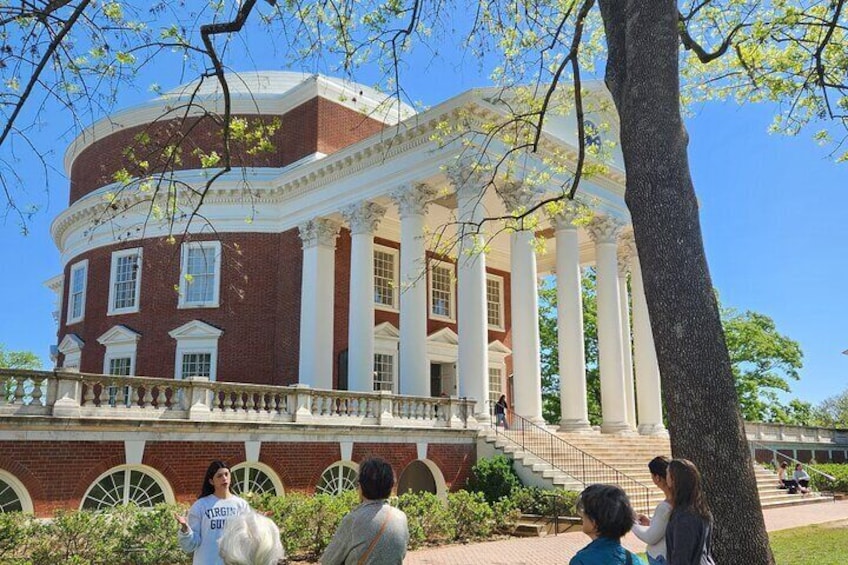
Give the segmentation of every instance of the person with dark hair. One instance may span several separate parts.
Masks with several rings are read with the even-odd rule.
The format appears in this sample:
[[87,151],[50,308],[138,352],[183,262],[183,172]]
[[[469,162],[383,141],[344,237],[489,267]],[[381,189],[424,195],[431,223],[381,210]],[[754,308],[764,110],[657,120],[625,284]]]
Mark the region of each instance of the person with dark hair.
[[633,527],[633,532],[635,536],[647,544],[646,552],[649,565],[665,565],[667,561],[667,556],[665,538],[666,527],[672,510],[672,496],[666,480],[669,459],[664,456],[658,456],[651,460],[648,465],[653,483],[664,492],[665,498],[656,507],[652,519],[640,513],[637,517],[637,522]]
[[788,466],[788,462],[784,461],[780,464],[778,471],[778,480],[779,484],[778,488],[783,489],[788,489],[789,494],[795,494],[798,492],[799,486],[798,482],[793,478],[787,478]]
[[685,459],[674,459],[669,463],[666,479],[671,491],[673,508],[666,530],[666,546],[669,565],[715,565],[711,552],[711,540],[713,525],[713,519],[702,490],[700,473],[694,463]]
[[495,424],[496,426],[500,424],[503,425],[504,429],[507,430],[509,429],[506,418],[506,411],[508,408],[508,406],[505,395],[501,395],[494,407],[494,411],[496,420]]
[[803,466],[800,462],[796,464],[794,473],[793,474],[793,479],[799,486],[801,493],[808,493],[812,490],[808,487],[811,479],[809,474],[804,470]]
[[343,518],[330,543],[323,554],[320,563],[326,565],[400,565],[406,553],[409,535],[406,515],[400,510],[389,505],[386,499],[390,496],[394,482],[394,475],[391,466],[382,459],[375,457],[367,459],[360,464],[358,478],[358,486],[362,503]]
[[570,560],[570,565],[643,565],[643,561],[638,556],[621,546],[621,539],[633,526],[635,515],[626,494],[621,488],[611,485],[595,484],[589,486],[581,492],[577,502],[577,511],[582,520],[582,530],[593,540]]
[[193,565],[224,565],[219,553],[218,541],[229,518],[239,515],[250,510],[248,503],[230,492],[231,475],[229,466],[225,462],[216,460],[211,463],[206,472],[198,499],[191,507],[187,516],[174,515],[180,527],[178,534],[178,541],[184,552],[194,554]]

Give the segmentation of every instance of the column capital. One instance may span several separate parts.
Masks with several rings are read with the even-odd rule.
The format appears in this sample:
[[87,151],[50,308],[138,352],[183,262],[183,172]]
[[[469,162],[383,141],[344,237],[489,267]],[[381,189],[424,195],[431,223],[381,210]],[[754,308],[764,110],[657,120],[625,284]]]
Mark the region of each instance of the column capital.
[[364,201],[359,203],[347,206],[341,212],[343,217],[350,226],[351,234],[373,234],[377,228],[386,211],[386,208],[374,202],[368,201]]
[[487,183],[485,180],[487,172],[484,168],[477,160],[467,157],[463,157],[453,164],[446,167],[445,173],[458,196],[477,196],[483,192]]
[[596,244],[611,243],[615,244],[618,236],[622,229],[624,224],[616,218],[606,215],[595,216],[588,224],[587,228],[591,237]]
[[585,220],[589,214],[589,208],[580,200],[575,199],[573,200],[566,200],[558,202],[551,206],[551,209],[546,210],[548,215],[556,230],[574,230],[578,228],[578,224],[581,220]]
[[335,247],[335,243],[339,233],[341,225],[339,222],[326,218],[316,218],[303,223],[298,226],[303,249],[319,246],[330,247]]
[[619,276],[625,276],[630,271],[633,260],[636,254],[635,242],[632,231],[628,230],[622,233],[619,239],[618,256],[618,268]]
[[414,215],[424,215],[427,207],[437,194],[436,188],[424,183],[413,182],[401,186],[390,194],[391,198],[397,206],[400,214],[401,219]]
[[521,180],[509,180],[498,183],[497,191],[509,212],[514,212],[529,208],[538,200],[542,193],[540,187],[531,185]]

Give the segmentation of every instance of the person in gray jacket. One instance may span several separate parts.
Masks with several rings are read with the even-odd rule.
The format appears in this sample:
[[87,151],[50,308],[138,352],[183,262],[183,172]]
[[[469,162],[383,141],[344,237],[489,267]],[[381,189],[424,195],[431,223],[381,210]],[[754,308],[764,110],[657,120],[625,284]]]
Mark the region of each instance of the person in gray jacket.
[[360,464],[358,479],[361,503],[342,519],[340,525],[322,556],[320,561],[321,565],[401,565],[406,553],[409,536],[406,515],[400,510],[389,505],[386,499],[390,496],[395,480],[391,466],[382,459],[375,457],[367,459]]

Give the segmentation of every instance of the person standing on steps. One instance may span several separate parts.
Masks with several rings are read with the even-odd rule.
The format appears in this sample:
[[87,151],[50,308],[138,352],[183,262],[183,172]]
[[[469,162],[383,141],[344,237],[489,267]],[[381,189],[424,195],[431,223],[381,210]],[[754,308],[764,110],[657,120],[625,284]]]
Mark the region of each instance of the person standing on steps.
[[231,476],[229,465],[220,460],[211,462],[206,472],[198,499],[191,507],[187,516],[176,514],[175,518],[179,525],[178,540],[180,547],[187,553],[193,553],[193,565],[225,565],[219,554],[218,541],[229,518],[251,510],[246,501],[230,492]]
[[665,497],[657,506],[654,511],[653,518],[649,518],[641,513],[637,517],[637,521],[632,530],[635,536],[647,544],[646,552],[649,565],[665,565],[667,561],[667,555],[665,539],[667,524],[672,511],[672,494],[666,479],[669,460],[666,456],[658,456],[651,460],[648,465],[653,483],[662,491]]
[[505,395],[501,395],[494,407],[495,418],[496,420],[495,424],[497,425],[502,424],[505,430],[509,429],[506,418],[506,411],[508,408],[508,406]]

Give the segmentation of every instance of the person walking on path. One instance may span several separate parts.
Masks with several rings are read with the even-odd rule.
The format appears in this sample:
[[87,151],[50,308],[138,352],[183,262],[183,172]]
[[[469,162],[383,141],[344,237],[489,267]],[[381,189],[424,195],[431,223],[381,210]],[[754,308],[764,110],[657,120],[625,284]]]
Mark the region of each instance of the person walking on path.
[[320,560],[321,565],[401,565],[406,554],[409,535],[406,515],[400,510],[389,505],[386,499],[390,496],[395,481],[391,466],[381,458],[368,458],[360,464],[358,479],[361,504],[344,517]]
[[570,560],[569,565],[645,565],[639,557],[622,546],[621,539],[634,526],[635,514],[625,492],[617,486],[598,484],[594,484],[583,490],[577,501],[577,513],[582,519],[582,531],[593,540],[582,549]]
[[669,565],[715,565],[711,552],[711,539],[713,527],[713,519],[702,490],[700,473],[694,463],[686,459],[673,459],[668,465],[667,482],[671,490],[673,509],[666,530],[667,561]]
[[656,507],[652,519],[640,513],[637,517],[637,521],[632,530],[635,536],[647,544],[646,552],[649,565],[665,565],[667,561],[667,555],[665,539],[666,529],[672,510],[672,494],[667,482],[666,477],[669,461],[666,456],[658,456],[651,460],[648,465],[653,483],[664,492],[665,498]]
[[223,561],[219,555],[218,541],[229,518],[250,511],[249,503],[230,492],[231,476],[229,465],[222,461],[213,461],[209,466],[204,477],[200,494],[197,501],[191,506],[187,516],[176,514],[175,518],[179,525],[178,540],[180,547],[187,553],[193,553],[193,565],[224,565]]

